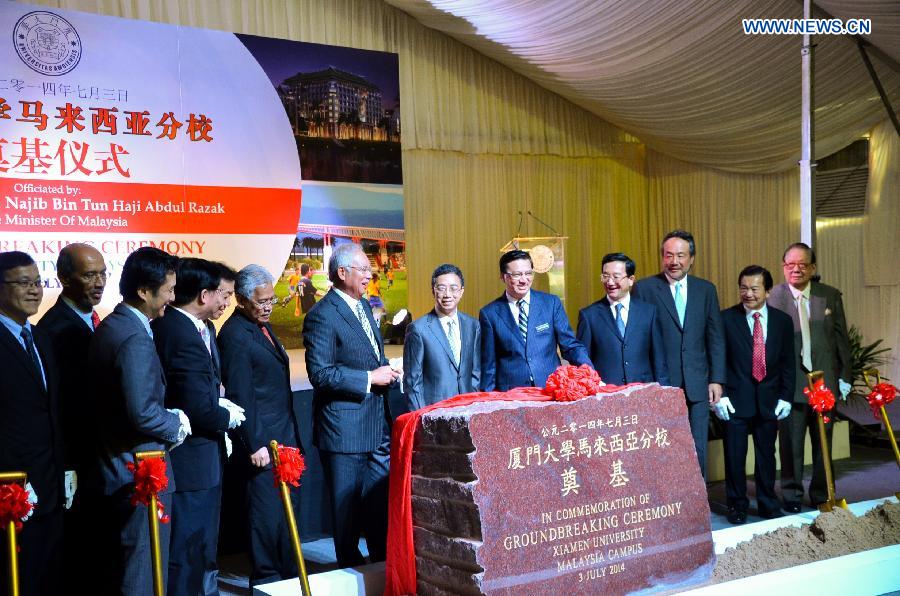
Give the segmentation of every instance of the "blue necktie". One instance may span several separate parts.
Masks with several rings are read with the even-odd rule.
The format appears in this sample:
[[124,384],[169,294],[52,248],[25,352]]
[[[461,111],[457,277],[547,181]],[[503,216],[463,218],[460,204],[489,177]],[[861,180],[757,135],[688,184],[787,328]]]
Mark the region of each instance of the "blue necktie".
[[516,303],[519,309],[518,318],[518,327],[523,338],[523,342],[527,342],[528,316],[525,310],[525,303],[524,299],[520,299]]
[[615,305],[616,313],[615,322],[620,336],[624,339],[625,331],[625,323],[622,317],[622,313],[623,305],[619,303]]
[[45,389],[46,387],[46,381],[44,377],[42,367],[33,341],[33,337],[29,329],[23,326],[21,330],[20,335],[24,342],[26,351],[31,359],[35,369],[42,381]]
[[681,281],[675,283],[675,289],[674,300],[676,309],[679,319],[679,323],[683,328],[684,322],[686,305],[683,294],[681,292]]

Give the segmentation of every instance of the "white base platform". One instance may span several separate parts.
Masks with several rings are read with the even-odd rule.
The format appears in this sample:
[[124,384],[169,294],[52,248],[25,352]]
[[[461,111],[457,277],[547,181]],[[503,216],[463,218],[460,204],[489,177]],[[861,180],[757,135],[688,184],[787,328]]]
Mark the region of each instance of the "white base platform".
[[[694,595],[739,595],[780,594],[853,595],[878,595],[900,590],[900,544],[863,552],[695,589],[684,593]],[[310,588],[313,596],[382,596],[384,589],[384,563],[378,563],[350,569],[342,569],[309,576]],[[782,527],[799,526],[811,523],[819,514],[818,510],[719,530],[712,533],[715,553],[719,555],[727,549],[756,536]],[[299,580],[291,579],[254,588],[253,595],[294,596],[301,593]],[[897,502],[895,496],[850,504],[848,509],[858,517],[884,502]]]

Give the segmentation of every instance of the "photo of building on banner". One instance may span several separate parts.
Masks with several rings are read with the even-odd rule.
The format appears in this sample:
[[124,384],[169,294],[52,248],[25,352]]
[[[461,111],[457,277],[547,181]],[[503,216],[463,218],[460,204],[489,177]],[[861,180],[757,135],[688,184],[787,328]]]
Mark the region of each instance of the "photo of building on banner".
[[304,202],[292,247],[275,286],[278,302],[270,321],[287,349],[302,348],[302,328],[305,314],[330,287],[327,272],[328,260],[334,246],[348,242],[360,243],[369,259],[373,275],[366,295],[387,342],[402,343],[403,326],[393,324],[406,321],[407,281],[401,162],[401,132],[398,54],[241,35],[237,36],[267,74],[285,110],[299,154],[303,176]]

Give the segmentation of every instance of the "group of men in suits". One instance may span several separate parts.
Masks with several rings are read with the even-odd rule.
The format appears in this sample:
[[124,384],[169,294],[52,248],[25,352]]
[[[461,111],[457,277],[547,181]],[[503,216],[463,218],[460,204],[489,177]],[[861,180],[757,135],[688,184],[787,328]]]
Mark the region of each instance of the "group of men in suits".
[[[59,254],[56,273],[63,288],[59,299],[33,328],[28,318],[36,313],[43,297],[43,282],[33,258],[22,252],[0,253],[0,346],[4,363],[0,383],[0,431],[0,471],[26,471],[34,512],[20,533],[21,594],[59,594],[62,580],[93,586],[100,594],[152,594],[151,543],[144,508],[133,505],[135,452],[167,451],[169,483],[157,498],[170,523],[160,525],[163,567],[169,595],[218,594],[216,559],[224,461],[231,449],[227,431],[238,427],[251,414],[248,432],[236,431],[247,464],[253,471],[248,492],[254,584],[296,576],[296,568],[271,473],[262,481],[262,470],[271,467],[265,446],[270,439],[299,447],[299,434],[293,411],[287,355],[266,321],[275,302],[272,276],[254,264],[237,273],[223,264],[200,259],[180,259],[149,246],[129,254],[122,268],[119,289],[124,300],[101,322],[94,307],[101,301],[108,273],[101,253],[88,244],[69,244]],[[218,341],[212,321],[222,317],[237,289],[238,306]],[[92,535],[94,548],[84,549],[84,535]],[[227,398],[219,397],[224,383]]]

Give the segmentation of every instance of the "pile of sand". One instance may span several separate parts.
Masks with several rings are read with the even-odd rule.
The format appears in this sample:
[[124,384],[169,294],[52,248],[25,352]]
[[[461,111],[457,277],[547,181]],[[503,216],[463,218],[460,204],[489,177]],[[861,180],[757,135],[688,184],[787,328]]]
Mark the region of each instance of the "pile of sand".
[[727,550],[717,558],[717,563],[713,574],[712,583],[726,582],[758,574],[900,543],[900,503],[885,503],[869,511],[862,517],[857,517],[847,510],[836,508],[831,512],[821,513],[811,525],[782,528],[756,537]]

